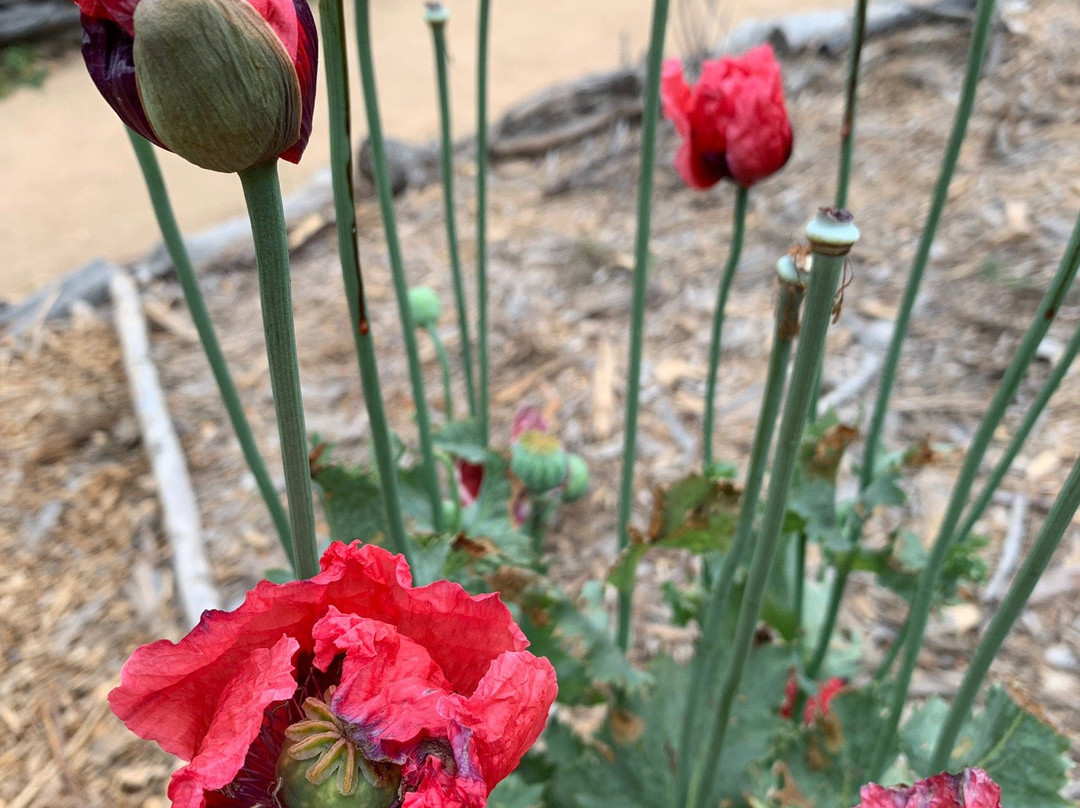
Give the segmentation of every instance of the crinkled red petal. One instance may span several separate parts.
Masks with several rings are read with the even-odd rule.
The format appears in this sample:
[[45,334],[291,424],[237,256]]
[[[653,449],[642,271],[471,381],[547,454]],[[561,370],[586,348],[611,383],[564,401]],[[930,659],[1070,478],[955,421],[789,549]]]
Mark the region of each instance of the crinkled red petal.
[[471,694],[494,659],[504,652],[522,650],[529,644],[496,594],[472,597],[459,586],[445,581],[414,590],[405,560],[373,545],[334,544],[323,554],[322,571],[312,579],[281,584],[261,581],[234,612],[208,611],[194,629],[178,643],[163,640],[138,648],[121,670],[121,684],[109,696],[113,710],[136,735],[158,742],[166,751],[190,761],[219,708],[225,687],[255,649],[273,647],[283,636],[295,638],[301,652],[314,653],[313,627],[334,605],[342,614],[358,614],[395,626],[400,633],[424,647],[456,692]]
[[861,788],[859,808],[1001,808],[1000,789],[984,770],[976,768],[967,768],[955,775],[944,772],[908,786],[885,787],[871,783]]
[[224,787],[234,779],[244,763],[248,749],[258,734],[264,718],[264,711],[271,704],[291,697],[296,688],[293,658],[300,646],[293,638],[283,637],[271,647],[253,650],[222,690],[212,721],[201,738],[197,752],[189,764],[173,773],[168,792],[174,808],[202,808],[206,803],[205,792]]
[[[557,694],[556,674],[549,661],[526,652],[507,652],[494,661],[474,693],[468,699],[457,695],[449,696],[440,704],[440,710],[455,723],[450,739],[456,748],[463,737],[467,742],[470,760],[481,761],[482,775],[491,789],[515,769],[523,756],[537,739],[544,728],[550,708]],[[459,760],[459,768],[465,763]]]

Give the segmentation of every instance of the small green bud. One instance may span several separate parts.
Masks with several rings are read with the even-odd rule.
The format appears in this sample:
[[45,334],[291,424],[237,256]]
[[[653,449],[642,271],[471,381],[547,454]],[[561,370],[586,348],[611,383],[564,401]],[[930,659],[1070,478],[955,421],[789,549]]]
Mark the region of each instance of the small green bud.
[[546,493],[560,485],[567,476],[568,466],[567,456],[556,437],[537,430],[527,430],[520,435],[513,445],[511,451],[511,470],[521,481],[529,492],[534,495]]
[[429,287],[414,287],[408,290],[408,301],[414,324],[419,328],[429,328],[437,325],[441,315],[441,305],[436,292]]
[[445,499],[441,501],[442,521],[447,531],[454,533],[460,531],[460,510],[458,504],[450,500]]
[[223,172],[237,172],[276,157],[299,140],[302,118],[301,89],[296,69],[277,35],[251,3],[232,0],[142,0],[135,6],[133,58],[140,97],[154,131],[166,147],[200,167]]
[[578,454],[569,454],[567,458],[567,472],[562,500],[568,503],[573,502],[584,496],[588,489],[589,483],[589,471],[586,461]]

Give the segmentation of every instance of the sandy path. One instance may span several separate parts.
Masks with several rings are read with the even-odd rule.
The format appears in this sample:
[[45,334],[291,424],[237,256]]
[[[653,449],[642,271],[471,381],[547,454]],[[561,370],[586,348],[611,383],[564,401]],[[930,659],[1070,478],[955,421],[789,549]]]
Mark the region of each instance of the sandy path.
[[[93,87],[78,55],[73,53],[53,66],[43,90],[23,89],[0,102],[0,299],[16,299],[98,255],[122,261],[142,253],[159,239],[133,155],[121,126]],[[615,66],[645,52],[651,0],[502,0],[493,4],[491,103],[492,117],[530,93],[550,83]],[[431,47],[419,0],[376,0],[372,9],[377,68],[385,128],[389,136],[417,140],[433,137],[437,126]],[[243,211],[239,184],[233,177],[200,170],[171,155],[161,155],[182,228],[193,232]],[[464,133],[473,129],[476,3],[450,4],[454,15],[449,25],[455,128]],[[327,160],[326,109],[316,110],[314,135],[301,166],[281,164],[286,191],[298,187]],[[766,17],[809,7],[847,6],[844,0],[733,0],[728,5],[731,22],[747,16]],[[355,129],[362,131],[357,79],[353,77]],[[678,51],[678,38],[673,34],[668,48]]]

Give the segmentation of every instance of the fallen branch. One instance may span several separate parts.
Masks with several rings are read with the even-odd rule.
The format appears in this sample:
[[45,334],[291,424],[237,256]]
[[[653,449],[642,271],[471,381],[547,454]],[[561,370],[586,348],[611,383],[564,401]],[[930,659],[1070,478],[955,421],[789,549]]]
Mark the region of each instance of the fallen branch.
[[204,552],[197,503],[181,446],[174,430],[156,369],[150,356],[147,328],[136,286],[128,274],[116,267],[109,282],[114,308],[114,322],[120,343],[144,446],[149,455],[162,509],[164,529],[171,546],[178,591],[187,626],[197,625],[204,610],[219,608],[220,602]]

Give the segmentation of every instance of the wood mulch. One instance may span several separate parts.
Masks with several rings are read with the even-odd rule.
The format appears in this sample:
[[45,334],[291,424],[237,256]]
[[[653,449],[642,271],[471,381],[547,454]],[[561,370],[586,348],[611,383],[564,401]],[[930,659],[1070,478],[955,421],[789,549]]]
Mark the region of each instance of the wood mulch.
[[[107,313],[82,310],[66,325],[44,327],[0,347],[0,728],[0,803],[10,808],[162,807],[172,759],[124,730],[103,701],[126,657],[141,642],[182,635],[157,502]],[[1005,6],[1006,29],[999,31],[911,331],[887,435],[894,447],[924,439],[961,448],[970,436],[1059,259],[1080,203],[1080,71],[1075,60],[1080,14],[1074,0],[1033,0]],[[615,495],[621,438],[636,173],[636,132],[619,129],[536,162],[501,164],[490,189],[493,435],[503,436],[519,403],[535,403],[549,411],[568,447],[588,458],[594,481],[590,495],[562,511],[547,542],[556,575],[570,586],[603,574],[613,558]],[[867,46],[851,204],[863,233],[826,370],[826,391],[857,377],[867,358],[880,354],[883,328],[895,313],[953,112],[967,45],[966,28],[943,24],[890,35]],[[646,518],[652,485],[676,479],[697,466],[709,320],[732,214],[729,186],[698,194],[684,189],[669,164],[676,140],[667,132],[657,178],[639,446],[637,520]],[[805,220],[832,194],[844,64],[806,54],[784,64],[797,151],[787,168],[751,192],[747,243],[729,309],[720,379],[718,454],[744,467],[760,396],[771,325],[774,261],[800,238]],[[283,564],[270,525],[235,443],[175,284],[162,280],[143,290],[155,356],[195,482],[217,585],[234,604],[266,568]],[[296,319],[309,430],[336,442],[339,459],[367,460],[366,425],[331,229],[325,215],[302,223],[294,263]],[[1073,759],[1080,761],[1080,523],[1070,531],[1039,590],[992,671],[992,678],[1020,688],[1073,743]],[[1073,371],[1054,400],[983,522],[991,572],[999,563],[1013,508],[1027,506],[1020,536],[1033,537],[1080,447],[1080,386]],[[206,270],[202,282],[255,432],[272,470],[279,467],[255,276],[248,258]],[[409,386],[377,210],[367,199],[360,204],[361,247],[384,388],[396,429],[413,444]],[[446,314],[441,331],[452,353],[457,345],[438,186],[409,191],[396,204],[410,282],[438,288]],[[961,603],[935,618],[914,691],[950,695],[992,609],[980,591],[964,591]],[[690,633],[669,628],[658,585],[685,577],[687,560],[672,553],[646,559],[637,607],[638,654],[643,658],[664,648],[685,654]],[[843,624],[863,633],[871,660],[879,659],[903,614],[901,604],[860,578],[851,593]],[[910,478],[906,523],[931,538],[960,455],[947,449]],[[474,266],[471,167],[461,165],[459,180],[464,264]],[[1052,359],[1080,319],[1075,293],[1063,305],[1043,354]],[[1035,362],[1006,421],[1014,426],[1049,371],[1046,359]],[[853,421],[871,405],[873,382],[839,407]],[[432,347],[421,339],[431,399],[441,396]]]

